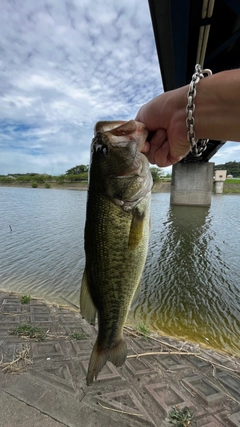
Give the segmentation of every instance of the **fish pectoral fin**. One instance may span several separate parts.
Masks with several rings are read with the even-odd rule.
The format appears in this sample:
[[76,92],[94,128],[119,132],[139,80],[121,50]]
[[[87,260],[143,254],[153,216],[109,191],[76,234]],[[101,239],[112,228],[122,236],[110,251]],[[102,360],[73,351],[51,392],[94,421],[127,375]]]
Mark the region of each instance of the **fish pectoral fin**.
[[85,318],[91,325],[95,325],[96,313],[97,311],[95,306],[92,300],[92,298],[90,294],[87,279],[86,270],[84,270],[81,287],[80,296],[80,312],[83,318]]
[[116,342],[110,347],[102,348],[97,341],[94,345],[89,364],[87,376],[86,381],[87,385],[90,385],[94,379],[97,379],[98,375],[104,366],[108,361],[112,362],[116,367],[122,366],[125,361],[127,354],[127,346],[124,338],[122,338]]
[[135,292],[131,303],[131,309],[137,301],[139,297],[139,295],[141,291],[142,280],[140,280]]
[[135,249],[141,241],[142,240],[144,223],[145,213],[138,210],[138,208],[134,208],[133,215],[130,230],[128,245],[129,249]]

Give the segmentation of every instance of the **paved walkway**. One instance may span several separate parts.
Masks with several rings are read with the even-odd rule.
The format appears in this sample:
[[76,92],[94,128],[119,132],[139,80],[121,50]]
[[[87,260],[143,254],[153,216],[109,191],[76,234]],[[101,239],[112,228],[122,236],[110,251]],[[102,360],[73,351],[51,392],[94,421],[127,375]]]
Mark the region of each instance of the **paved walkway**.
[[[182,412],[186,405],[193,416],[191,424],[181,423],[183,427],[188,425],[203,427],[231,426],[240,427],[240,358],[228,357],[215,352],[204,350],[200,352],[197,346],[192,346],[164,337],[144,339],[131,333],[127,334],[129,356],[123,367],[117,369],[108,362],[97,380],[88,388],[85,383],[86,372],[90,355],[96,336],[96,330],[85,322],[78,313],[70,309],[47,305],[43,300],[31,299],[29,304],[22,304],[20,295],[0,291],[0,427],[77,427],[112,426],[116,427],[135,426],[173,426],[166,420],[173,406],[178,405],[176,411]],[[16,329],[21,323],[39,327],[47,334],[43,341],[12,335],[8,332]],[[180,353],[198,353],[200,357]],[[135,356],[147,352],[145,356]]]

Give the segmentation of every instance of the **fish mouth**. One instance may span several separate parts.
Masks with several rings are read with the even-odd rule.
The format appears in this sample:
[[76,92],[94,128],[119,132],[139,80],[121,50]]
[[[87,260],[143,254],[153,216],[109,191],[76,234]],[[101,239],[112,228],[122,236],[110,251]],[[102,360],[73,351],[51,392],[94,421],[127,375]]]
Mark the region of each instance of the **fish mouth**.
[[95,127],[95,134],[99,132],[105,134],[108,138],[110,143],[114,145],[120,145],[125,142],[133,140],[137,143],[138,150],[141,151],[144,147],[148,134],[148,130],[144,124],[140,122],[133,120],[128,121],[120,121],[98,122]]

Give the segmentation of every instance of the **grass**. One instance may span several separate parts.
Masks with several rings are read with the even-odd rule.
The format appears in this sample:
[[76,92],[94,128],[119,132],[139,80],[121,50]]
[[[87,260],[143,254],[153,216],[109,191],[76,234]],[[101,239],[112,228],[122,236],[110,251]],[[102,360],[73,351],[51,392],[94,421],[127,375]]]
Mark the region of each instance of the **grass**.
[[223,194],[233,194],[240,193],[240,180],[236,179],[227,179],[224,183],[223,190]]
[[190,426],[191,420],[192,420],[192,416],[188,407],[184,407],[182,411],[177,405],[171,408],[173,409],[170,411],[168,417],[170,418],[166,418],[166,422],[167,421],[171,424],[176,426],[177,427],[185,427]]
[[238,194],[240,193],[240,189],[231,189],[225,188],[224,187],[223,194]]
[[240,178],[230,178],[232,179],[229,178],[225,180],[225,183],[232,184],[239,184],[240,182]]
[[23,324],[21,325],[20,325],[13,330],[9,332],[11,335],[15,335],[23,337],[27,337],[35,339],[38,341],[44,341],[46,337],[46,333],[41,328],[27,324]]
[[15,373],[19,373],[25,370],[29,364],[32,364],[32,361],[30,357],[30,347],[27,345],[22,345],[22,347],[18,350],[17,350],[14,358],[13,361],[4,363],[2,359],[0,362],[0,369],[1,367],[3,371],[14,374]]
[[21,298],[21,303],[24,304],[28,304],[30,302],[31,298],[31,296],[29,295],[23,295]]
[[140,323],[136,328],[138,332],[140,332],[142,336],[146,341],[150,333],[150,331],[146,326],[144,323]]
[[71,339],[78,340],[83,340],[87,338],[87,334],[83,333],[73,332],[70,336],[69,338]]

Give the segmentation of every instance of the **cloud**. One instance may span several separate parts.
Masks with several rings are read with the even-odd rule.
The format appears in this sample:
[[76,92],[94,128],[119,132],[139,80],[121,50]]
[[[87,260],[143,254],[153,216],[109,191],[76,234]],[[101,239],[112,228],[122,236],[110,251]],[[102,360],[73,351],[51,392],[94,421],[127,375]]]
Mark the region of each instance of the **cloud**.
[[225,143],[221,149],[212,157],[211,161],[213,161],[216,165],[221,164],[228,162],[235,161],[240,161],[240,144],[237,142],[230,142],[230,141]]
[[[34,171],[60,174],[76,164],[89,164],[89,148],[93,133],[94,124],[99,120],[127,120],[134,118],[140,106],[163,91],[148,4],[147,0],[140,1],[136,0],[47,0],[42,2],[9,0],[1,3],[0,26],[1,30],[0,65],[0,174]],[[239,150],[229,151],[223,147],[214,158],[223,162],[225,158],[240,160]]]
[[95,122],[99,120],[127,120],[134,117],[139,107],[145,102],[162,91],[158,62],[147,1],[128,0],[116,1],[109,0],[103,1],[98,0],[76,1],[50,0],[46,2],[19,2],[12,0],[1,5],[0,26],[1,30],[0,91],[1,96],[0,111],[0,174],[31,171],[52,173],[53,164],[55,173],[62,173],[76,164],[87,164],[89,160],[89,149]]

